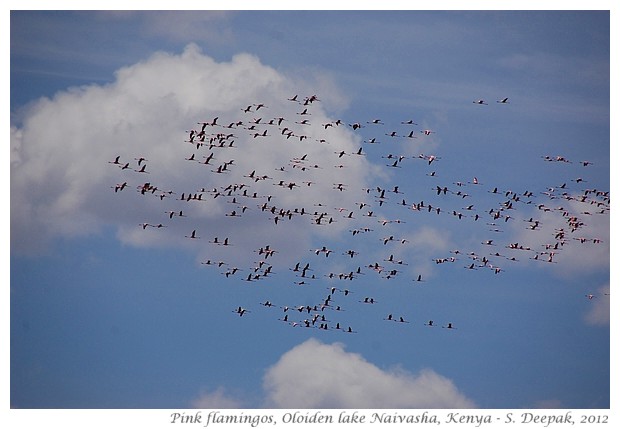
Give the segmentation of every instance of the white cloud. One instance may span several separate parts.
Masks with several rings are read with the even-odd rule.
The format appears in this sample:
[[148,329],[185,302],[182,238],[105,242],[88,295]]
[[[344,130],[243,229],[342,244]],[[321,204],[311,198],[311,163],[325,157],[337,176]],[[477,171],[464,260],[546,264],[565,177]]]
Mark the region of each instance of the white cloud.
[[[286,209],[305,208],[308,213],[320,202],[329,210],[341,205],[349,205],[361,198],[362,190],[377,170],[363,157],[348,155],[339,160],[336,151],[350,153],[358,149],[361,141],[346,125],[325,130],[323,124],[333,121],[325,112],[325,100],[309,105],[309,125],[300,124],[302,105],[287,100],[304,87],[309,93],[297,95],[300,99],[334,86],[320,75],[310,82],[295,82],[247,54],[235,55],[230,62],[219,63],[201,52],[197,45],[190,45],[179,55],[158,52],[145,61],[117,70],[115,82],[105,86],[93,85],[73,88],[57,94],[53,99],[42,98],[23,112],[19,124],[11,127],[11,243],[14,250],[29,251],[42,247],[55,237],[96,234],[105,226],[116,228],[120,241],[141,246],[191,246],[185,236],[195,229],[204,240],[231,233],[238,244],[253,246],[280,239],[281,244],[306,250],[311,228],[294,227],[312,223],[310,214],[278,225],[279,238],[274,236],[273,217],[257,208],[272,194],[271,205]],[[217,116],[219,126],[242,120],[245,128],[260,118],[255,132],[243,128],[207,127],[207,133],[234,133],[234,148],[200,148],[187,142],[189,129],[200,129],[199,122],[211,122]],[[232,197],[215,198],[207,190],[245,183],[250,194],[256,192],[260,199],[245,199],[247,216],[227,219],[223,214],[241,210],[241,204],[231,204]],[[336,222],[328,230],[316,227],[314,231],[332,236],[351,227],[348,222]],[[305,155],[308,164],[322,168],[294,169],[290,160]],[[202,203],[179,201],[181,194],[203,193]],[[143,196],[137,191],[146,181],[157,188],[157,194]],[[272,179],[254,183],[248,176],[253,170]],[[169,219],[164,211],[185,211],[186,219]],[[299,185],[293,190],[274,185],[280,178]],[[268,147],[252,133],[266,131],[270,137]],[[211,152],[214,156],[210,165],[186,161],[193,156],[202,162]],[[209,172],[232,160],[226,175]],[[142,230],[137,224],[165,224],[166,228]],[[146,173],[138,173],[137,160],[146,157]],[[124,170],[110,163],[117,157],[131,168]],[[334,190],[334,183],[347,183],[347,193]],[[286,118],[280,127],[266,123],[276,117]],[[327,99],[339,106],[337,92],[330,91]],[[168,189],[177,192],[161,201],[157,196]],[[294,137],[285,138],[281,130],[285,126],[294,132]],[[128,182],[124,191],[114,192],[115,185]],[[332,168],[338,162],[345,164],[345,169]],[[255,110],[258,103],[266,104],[265,109]],[[252,105],[251,113],[241,110]],[[285,174],[277,170],[286,167]]]
[[[595,205],[586,202],[582,202],[572,199],[559,202],[543,204],[543,208],[532,213],[534,219],[539,221],[540,227],[533,231],[527,227],[533,223],[524,223],[518,219],[511,224],[513,236],[512,240],[532,249],[527,255],[520,254],[521,261],[552,269],[555,274],[562,277],[571,277],[576,274],[591,273],[600,270],[609,270],[610,262],[610,222],[609,213],[601,214]],[[536,251],[540,254],[538,258],[544,261],[549,261],[549,252],[554,252],[551,264],[527,259],[535,256]],[[575,218],[584,224],[573,231],[569,223],[570,218]],[[547,247],[560,243],[557,249]],[[557,235],[559,231],[565,231],[563,236]]]
[[276,408],[474,408],[475,404],[458,390],[452,381],[428,368],[415,375],[400,369],[383,370],[364,359],[361,355],[345,351],[341,343],[325,344],[315,339],[310,339],[285,353],[275,365],[269,368],[264,378],[264,388],[266,392],[266,406]]
[[206,409],[233,409],[244,408],[242,402],[226,393],[224,389],[221,387],[212,392],[204,391],[195,399],[191,403],[191,408]]
[[587,324],[597,326],[609,326],[610,322],[610,285],[606,285],[599,288],[592,294],[593,296],[590,300],[591,306],[584,316],[584,319]]
[[435,263],[433,260],[441,255],[449,255],[450,248],[454,246],[451,239],[451,235],[449,231],[441,231],[435,228],[429,226],[425,226],[418,229],[409,239],[409,243],[407,247],[412,253],[413,268],[417,274],[421,274],[426,277],[431,274]]

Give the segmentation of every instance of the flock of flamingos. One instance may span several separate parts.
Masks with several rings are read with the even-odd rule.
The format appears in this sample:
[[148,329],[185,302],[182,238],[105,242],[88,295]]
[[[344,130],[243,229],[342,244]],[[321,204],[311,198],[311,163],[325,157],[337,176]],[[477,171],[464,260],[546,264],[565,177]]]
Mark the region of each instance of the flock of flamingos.
[[[316,298],[310,302],[273,303],[269,299],[250,307],[238,306],[230,311],[241,318],[263,307],[276,312],[278,322],[295,327],[356,333],[341,312],[353,305],[375,305],[378,301],[374,296],[360,296],[354,281],[364,276],[376,276],[380,279],[421,285],[432,280],[414,269],[415,261],[400,255],[410,255],[411,238],[405,233],[399,236],[403,224],[430,225],[445,217],[442,227],[458,221],[467,228],[487,235],[470,249],[456,248],[430,258],[431,265],[449,264],[466,272],[473,270],[499,275],[514,263],[527,259],[543,264],[561,263],[562,250],[568,246],[598,246],[604,241],[588,232],[588,220],[594,216],[608,216],[610,208],[609,191],[589,188],[582,175],[543,189],[513,191],[486,184],[476,176],[454,181],[442,171],[442,157],[431,153],[392,152],[417,139],[432,139],[436,131],[419,126],[413,119],[403,119],[392,125],[376,118],[350,123],[339,120],[320,121],[324,116],[315,108],[320,101],[316,95],[301,97],[296,95],[282,101],[282,105],[294,106],[295,116],[278,116],[276,107],[258,103],[239,107],[236,114],[224,119],[225,112],[190,127],[178,148],[189,175],[198,170],[190,164],[204,166],[194,177],[198,186],[170,190],[149,167],[148,154],[115,157],[107,162],[119,169],[120,180],[112,188],[115,193],[134,192],[138,201],[145,198],[158,200],[161,210],[160,217],[136,220],[146,235],[173,226],[175,231],[184,230],[183,237],[215,252],[201,264],[216,270],[228,281],[268,284],[273,277],[290,278],[292,287],[305,288],[299,300],[308,299],[308,287],[315,291]],[[322,228],[317,240],[328,240],[324,231],[334,228],[334,236],[345,237],[333,246],[321,244],[302,255],[286,255],[286,250],[276,248],[261,231],[276,236],[285,222],[300,228]],[[366,157],[407,184],[358,187],[350,181],[348,166]],[[300,155],[289,157],[282,165],[254,165],[239,160],[239,154],[258,144],[263,154],[280,156],[282,146]],[[583,160],[570,160],[563,156],[541,154],[537,161],[565,165],[586,175],[593,162]],[[256,246],[237,243],[235,223],[245,219],[257,226]],[[335,142],[333,130],[344,127],[360,145],[353,150]],[[514,225],[538,235],[530,242],[510,241],[506,232],[515,230]],[[414,323],[406,317],[387,310],[382,320],[395,323]],[[230,236],[221,236],[213,233],[222,222],[214,216],[226,216]],[[428,327],[458,328],[452,323],[424,319],[418,323]],[[508,97],[491,103],[478,99],[472,103],[490,108],[488,104],[510,108]],[[224,213],[197,211],[196,206],[225,207]],[[332,193],[326,201],[342,201],[343,206],[317,200],[317,195]],[[424,187],[424,192],[413,191],[410,179],[416,173],[415,184]],[[238,234],[248,234],[245,226]],[[587,294],[588,299],[599,298],[593,294]],[[552,218],[553,226],[544,225]],[[291,200],[292,192],[300,197]],[[307,198],[306,203],[292,205]],[[301,258],[290,263],[292,256]],[[348,192],[356,197],[345,198]]]

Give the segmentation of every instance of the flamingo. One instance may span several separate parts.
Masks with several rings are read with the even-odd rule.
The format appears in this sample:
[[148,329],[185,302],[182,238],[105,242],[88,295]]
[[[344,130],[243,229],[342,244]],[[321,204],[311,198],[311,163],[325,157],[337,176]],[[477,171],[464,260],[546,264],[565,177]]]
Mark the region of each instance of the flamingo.
[[356,122],[357,123],[349,124],[353,129],[354,130],[356,130],[363,127],[361,124]]
[[[294,145],[298,144],[296,137],[299,137],[300,142],[307,138],[307,147],[304,143],[305,150],[309,152],[300,157],[293,157],[284,152],[277,162],[283,162],[281,169],[275,168],[276,173],[274,178],[266,176],[259,176],[256,170],[248,169],[252,173],[242,176],[251,179],[245,184],[234,184],[233,179],[229,182],[225,184],[220,183],[212,191],[204,188],[196,192],[187,188],[180,198],[175,195],[175,201],[194,202],[202,201],[205,202],[207,198],[203,199],[203,194],[213,196],[214,199],[218,199],[218,205],[221,200],[223,205],[234,204],[234,208],[221,210],[222,216],[238,217],[244,214],[248,207],[242,204],[247,204],[247,198],[255,198],[256,204],[261,210],[250,210],[249,213],[256,212],[257,218],[262,215],[262,219],[267,223],[269,228],[273,227],[273,222],[277,223],[277,228],[288,227],[285,224],[287,220],[291,220],[295,227],[304,228],[303,222],[307,219],[307,224],[325,226],[325,229],[329,228],[329,224],[336,222],[344,223],[354,221],[367,217],[377,219],[377,225],[382,225],[383,230],[388,229],[391,231],[381,234],[384,238],[379,238],[378,235],[371,235],[371,242],[378,238],[383,242],[384,246],[389,246],[391,242],[394,246],[398,240],[403,244],[408,241],[399,237],[392,229],[396,228],[395,223],[404,223],[404,222],[380,212],[381,208],[376,207],[387,207],[397,205],[401,205],[406,208],[410,208],[419,212],[421,216],[426,216],[421,212],[425,212],[424,207],[428,209],[429,215],[435,211],[439,214],[440,212],[434,201],[420,202],[419,204],[411,203],[408,193],[408,186],[403,186],[400,188],[395,185],[392,191],[390,185],[385,185],[385,189],[382,187],[370,186],[366,188],[361,188],[366,192],[368,200],[372,204],[364,203],[356,203],[353,206],[353,201],[359,201],[356,199],[346,197],[351,192],[356,192],[354,184],[357,182],[352,182],[348,185],[341,183],[333,183],[342,180],[346,180],[337,177],[336,173],[329,174],[327,165],[320,166],[316,164],[312,167],[311,163],[312,159],[317,152],[312,152],[315,148],[311,145],[317,145],[316,142],[328,144],[334,142],[329,139],[319,137],[326,137],[327,133],[332,133],[335,131],[330,129],[338,125],[348,125],[355,130],[362,133],[358,141],[365,143],[386,143],[380,141],[381,137],[369,139],[368,136],[363,136],[365,130],[360,130],[363,128],[373,129],[373,125],[377,124],[381,124],[383,130],[397,130],[385,135],[404,139],[415,138],[419,135],[428,136],[435,132],[429,129],[425,130],[419,128],[427,124],[419,125],[412,120],[406,121],[397,120],[396,124],[411,125],[407,128],[398,127],[391,128],[391,125],[379,119],[371,119],[353,123],[344,122],[339,120],[321,124],[319,129],[319,123],[314,124],[317,128],[317,133],[323,133],[323,135],[302,136],[295,134],[288,127],[282,127],[284,121],[296,122],[298,124],[305,125],[310,124],[308,117],[315,114],[308,105],[314,101],[318,101],[317,96],[309,97],[303,97],[296,94],[287,100],[296,102],[300,104],[299,108],[293,107],[300,117],[291,116],[287,118],[282,117],[278,118],[269,119],[268,115],[259,118],[254,112],[268,107],[262,104],[251,104],[245,109],[240,109],[246,113],[245,121],[231,122],[228,128],[233,129],[240,127],[246,130],[243,142],[254,141],[252,144],[268,144],[274,140],[291,145],[288,142],[292,141]],[[566,208],[560,207],[548,207],[543,204],[537,205],[545,201],[536,201],[536,194],[527,190],[526,193],[520,194],[510,191],[503,191],[501,189],[490,187],[488,192],[486,189],[484,191],[476,189],[470,195],[457,190],[460,189],[466,190],[468,186],[479,184],[477,177],[470,176],[463,181],[452,185],[449,190],[448,187],[438,186],[434,183],[429,188],[429,192],[434,198],[441,199],[443,204],[447,204],[452,201],[451,199],[454,194],[464,198],[469,196],[472,200],[477,196],[481,195],[480,192],[500,195],[505,194],[505,202],[500,201],[497,208],[489,210],[482,207],[481,201],[476,200],[474,204],[461,204],[461,213],[455,210],[457,202],[455,202],[454,207],[445,207],[442,214],[451,214],[461,220],[462,222],[473,221],[489,216],[498,222],[497,219],[503,219],[505,223],[509,219],[515,219],[522,218],[517,215],[510,216],[506,214],[510,210],[516,210],[509,213],[517,213],[517,210],[520,206],[519,202],[535,205],[541,210],[548,212],[550,217],[554,212],[557,213],[559,218],[561,214],[562,219],[567,221],[569,226],[566,230],[556,231],[556,241],[546,246],[544,251],[535,251],[518,244],[519,243],[510,244],[503,242],[498,238],[494,240],[483,240],[487,237],[478,237],[482,239],[478,247],[483,245],[490,246],[495,246],[498,250],[500,246],[504,246],[510,249],[525,250],[530,251],[521,259],[526,259],[529,255],[540,262],[548,262],[559,263],[560,249],[560,245],[574,241],[588,245],[585,243],[601,243],[600,239],[589,238],[589,234],[579,232],[579,235],[574,235],[575,231],[579,230],[586,225],[579,219],[582,215],[586,215],[594,214],[594,211],[588,212],[584,212],[584,208],[574,209],[578,211],[574,214],[569,211],[572,207],[566,206]],[[235,137],[233,134],[213,133],[205,132],[209,126],[218,126],[218,116],[213,119],[209,119],[205,122],[199,122],[202,126],[202,131],[199,125],[196,130],[187,131],[182,137],[183,140],[187,139],[187,133],[193,146],[195,143],[197,148],[185,149],[179,155],[178,161],[184,156],[191,155],[184,159],[211,165],[212,172],[217,173],[226,173],[230,176],[235,176],[235,173],[240,173],[235,177],[240,177],[244,173],[234,171],[236,165],[232,161],[228,162],[220,161],[220,157],[225,153],[224,150],[230,152],[232,147],[231,140]],[[307,311],[309,315],[307,321],[300,319],[289,323],[294,326],[306,326],[318,329],[331,330],[340,330],[346,332],[352,332],[352,328],[346,329],[347,324],[341,320],[339,323],[329,321],[329,326],[326,320],[321,320],[322,314],[318,313],[326,308],[333,309],[338,311],[349,310],[344,303],[342,307],[336,305],[336,300],[341,299],[355,305],[356,302],[371,304],[375,303],[374,299],[368,297],[365,299],[361,297],[359,302],[355,294],[353,301],[345,297],[349,294],[349,290],[334,287],[330,287],[330,297],[317,301],[316,305],[312,306],[312,304],[303,306],[300,311],[305,313]],[[343,196],[337,204],[322,204],[317,201],[313,201],[315,206],[322,206],[322,209],[314,209],[308,212],[304,208],[291,206],[295,200],[293,198],[284,200],[278,199],[279,195],[263,195],[265,192],[260,192],[258,186],[263,184],[256,185],[256,189],[251,186],[262,180],[269,180],[264,183],[271,183],[274,185],[278,185],[285,189],[289,190],[290,194],[302,192],[313,183],[313,190],[322,185],[328,192],[341,191]],[[547,192],[541,193],[551,199],[561,200],[560,198],[577,201],[586,204],[599,204],[599,208],[603,208],[607,213],[609,210],[609,193],[600,193],[596,190],[584,190],[580,196],[578,193],[572,194],[562,191],[568,191],[571,183],[587,183],[588,177],[584,175],[583,179],[574,175],[572,179],[568,179],[565,184],[551,188],[547,188]],[[357,268],[357,273],[353,268],[353,271],[349,271],[350,267],[339,270],[334,269],[332,273],[326,274],[330,270],[319,271],[321,267],[316,265],[311,271],[307,263],[305,267],[303,263],[299,262],[292,269],[295,273],[294,277],[298,280],[295,284],[303,285],[310,285],[313,279],[317,279],[324,275],[329,278],[334,285],[339,281],[354,280],[367,273],[362,272],[361,266]],[[248,274],[242,269],[246,267],[236,268],[230,268],[227,266],[225,270],[218,269],[219,274],[229,277],[236,275],[242,280],[251,281],[260,280],[273,274],[278,270],[277,265],[266,264],[264,259],[273,256],[275,251],[268,248],[268,246],[258,250],[259,258],[261,261],[254,264],[258,266],[248,268],[251,274]],[[467,258],[462,263],[468,264],[463,268],[474,269],[478,269],[482,272],[484,268],[488,268],[497,274],[503,270],[495,265],[495,261],[500,261],[497,258],[507,259],[513,261],[518,261],[511,255],[503,256],[492,247],[494,253],[488,252],[487,256],[467,254]],[[123,160],[124,155],[112,156],[106,162],[117,165],[123,169],[133,168],[135,172],[151,173],[151,176],[155,176],[155,171],[146,171],[147,165],[152,166],[146,158],[151,158],[147,152],[144,157],[135,155],[127,156],[127,160],[132,160],[131,165]],[[386,256],[382,256],[380,260],[389,262],[385,267],[381,266],[377,263],[369,265],[364,265],[378,274],[382,279],[387,278],[394,278],[397,276],[404,275],[403,271],[391,269],[393,268],[401,268],[401,266],[407,265],[406,261],[398,260],[394,255],[390,255],[388,259],[382,259]],[[370,157],[374,155],[377,159],[381,154],[375,153],[366,153],[359,143],[357,152],[354,148],[344,148],[344,149],[336,147],[332,149],[322,148],[327,155],[331,149],[333,153],[328,159],[336,160],[337,157],[340,163],[348,161],[356,155],[365,155]],[[382,158],[386,158],[390,160],[385,162],[387,166],[384,170],[389,169],[388,167],[397,168],[407,166],[402,160],[414,159],[420,159],[424,161],[428,161],[429,167],[433,162],[442,159],[433,155],[423,155],[425,154],[416,155],[408,153],[407,157],[391,154],[388,156],[382,156]],[[361,253],[351,250],[346,251],[346,247],[344,248],[334,249],[330,259],[336,258],[335,265],[342,261],[351,259],[352,264],[354,259],[363,258],[361,248],[356,249]],[[137,186],[137,190],[147,197],[149,193],[157,196],[164,195],[157,187],[148,183],[143,185]],[[431,259],[438,264],[450,262],[460,262],[461,256],[461,252],[457,250],[451,252],[454,256]],[[543,229],[544,225],[540,222],[531,218],[527,221],[528,216],[522,216],[523,221],[528,222],[526,227],[520,229],[527,229],[536,230]],[[179,210],[179,206],[166,208],[171,211],[164,211],[165,215],[160,216],[165,220],[164,216],[169,217],[171,225],[173,217],[183,216]],[[153,228],[159,228],[166,227],[166,225],[155,223],[159,221],[149,219],[149,222],[155,222],[138,224],[145,230]],[[366,239],[360,236],[362,232],[372,231],[368,228],[363,228],[357,225],[348,230],[359,239]],[[508,97],[501,99],[494,99],[473,101],[474,104],[487,104],[493,101],[499,104],[508,104]],[[119,192],[129,185],[121,179],[117,179],[117,186],[110,186],[110,188],[114,188],[115,192]],[[396,314],[389,314],[387,320],[404,323],[410,323],[402,316],[400,317]],[[545,161],[566,162],[571,162],[561,156],[544,156]],[[327,258],[332,251],[323,246],[315,246],[319,248],[313,251],[318,255],[324,253]],[[232,245],[228,239],[219,239],[216,237],[211,243],[223,246],[228,246]],[[425,174],[430,177],[441,176],[441,172],[435,173],[430,166],[427,171],[420,171],[420,177]],[[431,279],[427,280],[421,275],[414,272],[410,281],[415,281],[420,282],[424,281],[430,283]],[[433,321],[429,321],[425,326],[438,326],[448,329],[456,329],[451,322],[446,326],[442,326],[443,323],[438,325],[434,324]],[[325,169],[327,174],[323,175],[318,175],[308,174],[314,168],[321,168]],[[239,307],[233,311],[241,316],[246,314],[249,310]],[[220,261],[220,263],[208,261],[204,265],[211,265],[221,267],[228,264]],[[191,239],[198,239],[197,229],[184,237]],[[208,144],[207,155],[204,156],[197,151]],[[278,132],[269,130],[270,125],[277,126],[282,135],[278,136]],[[487,223],[487,225],[495,227],[489,231],[500,232],[495,223]],[[321,198],[318,195],[319,189],[316,194],[308,192],[307,196],[311,198]],[[267,307],[272,307],[271,301],[263,301],[261,305]],[[352,167],[357,164],[341,165],[336,167],[340,168],[347,167]],[[591,164],[588,160],[580,162],[584,167]],[[391,199],[389,198],[390,194],[404,194]],[[589,299],[593,299],[595,295],[591,294],[584,295]],[[276,207],[275,204],[282,203],[284,207]],[[332,191],[327,187],[331,183],[333,184]],[[234,243],[236,248],[240,247],[241,243]],[[600,298],[603,293],[597,293],[596,297]],[[309,176],[301,178],[302,174],[306,174]],[[209,240],[207,232],[204,239]],[[254,115],[247,115],[247,112],[252,112]],[[271,139],[262,139],[259,137],[268,137]],[[339,204],[343,206],[339,208],[334,208]],[[218,158],[213,157],[217,151]],[[360,295],[365,296],[360,292],[354,292]],[[241,115],[241,112],[237,111],[237,115]],[[226,128],[225,124],[222,124],[222,128]],[[206,177],[206,184],[210,180]],[[287,140],[291,137],[295,137],[292,140]],[[489,181],[483,179],[482,183]],[[220,237],[225,235],[222,231]],[[283,320],[288,322],[288,317]],[[423,140],[426,137],[418,137]],[[306,186],[300,185],[300,183],[308,185]],[[270,187],[273,185],[267,185],[264,187]],[[300,217],[306,214],[310,216]],[[355,248],[353,244],[349,248]],[[277,255],[272,259],[278,259]],[[188,151],[193,150],[195,154]],[[278,193],[289,191],[278,191]],[[418,213],[412,215],[417,217]],[[304,106],[300,107],[303,101]],[[189,153],[182,153],[186,150]],[[446,195],[450,191],[450,196]],[[226,197],[223,199],[216,197]],[[387,219],[382,219],[384,215]],[[141,219],[136,219],[139,223]],[[303,127],[297,127],[298,130]],[[207,177],[210,174],[206,172]],[[201,180],[205,179],[203,175]],[[327,180],[333,180],[328,183]],[[443,193],[445,197],[440,196]],[[304,200],[301,197],[299,201]],[[231,249],[222,249],[226,251]],[[255,140],[250,137],[254,136]],[[172,194],[171,190],[168,195]],[[268,135],[269,131],[272,135]],[[199,242],[191,244],[199,244]],[[467,253],[463,250],[463,254]],[[298,307],[290,307],[296,309]],[[355,175],[352,179],[354,181]],[[480,223],[485,222],[481,220]],[[371,220],[374,224],[374,220]],[[491,256],[490,260],[488,256]]]
[[201,238],[196,235],[196,231],[195,228],[189,236],[187,235],[184,237],[192,239],[196,239]]
[[145,173],[149,174],[148,170],[147,172],[146,169],[146,165],[144,165],[138,170],[133,170],[140,173]]
[[250,311],[240,306],[237,309],[233,310],[233,312],[239,314],[240,317],[244,315],[245,313],[249,313]]
[[127,182],[123,182],[122,184],[118,184],[114,186],[114,188],[115,192],[122,191],[127,186],[128,186]]

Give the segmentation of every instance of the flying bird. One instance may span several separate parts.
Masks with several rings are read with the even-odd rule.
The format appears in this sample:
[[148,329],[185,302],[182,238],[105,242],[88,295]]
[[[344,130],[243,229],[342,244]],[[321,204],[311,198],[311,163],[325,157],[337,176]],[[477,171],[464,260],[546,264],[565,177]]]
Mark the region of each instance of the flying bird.
[[[164,239],[195,227],[186,239],[199,239],[198,230],[205,236],[230,235],[222,240],[215,237],[204,252],[214,252],[202,264],[208,266],[209,275],[222,275],[223,282],[283,283],[292,290],[277,296],[277,301],[288,299],[279,307],[262,298],[263,312],[290,326],[342,333],[361,332],[373,323],[362,304],[376,304],[374,297],[352,298],[377,285],[383,296],[392,293],[378,283],[400,278],[405,272],[398,269],[425,259],[439,275],[416,274],[410,281],[432,283],[456,260],[464,269],[458,275],[480,281],[489,281],[485,273],[499,274],[528,259],[562,265],[564,249],[599,245],[604,240],[591,233],[588,224],[596,224],[596,216],[609,216],[610,192],[584,186],[592,182],[588,160],[573,164],[566,156],[533,154],[532,177],[550,167],[563,179],[523,192],[512,191],[487,176],[466,159],[448,164],[452,168],[444,171],[442,158],[452,155],[446,144],[441,154],[415,153],[416,148],[433,145],[433,129],[422,129],[413,119],[391,123],[387,118],[351,123],[331,119],[314,104],[321,102],[317,96],[296,95],[279,101],[269,98],[268,105],[245,99],[231,109],[213,116],[179,135],[180,147],[170,146],[170,169],[150,153],[128,154],[126,163],[119,154],[106,162],[120,167],[112,188],[120,202],[116,209],[141,216],[133,221],[147,231],[166,227]],[[411,223],[416,228],[446,228],[451,240],[466,234],[468,247],[442,254],[442,248],[413,238]],[[509,228],[497,228],[499,221],[526,221],[518,243]],[[307,240],[311,255],[330,257],[313,259],[312,266],[293,250]],[[478,176],[446,186],[437,182],[447,177],[471,177],[472,171]],[[289,243],[278,251],[258,240],[267,238]],[[135,186],[132,181],[136,173],[150,174],[151,181]],[[391,139],[381,142],[376,136],[379,125]],[[344,328],[361,313],[365,324]],[[384,319],[405,324],[410,322],[391,313]],[[350,245],[339,240],[341,231],[349,231]],[[242,317],[251,310],[239,306],[233,312]],[[186,141],[192,144],[192,154],[183,153]],[[171,183],[178,187],[163,192],[161,185]],[[536,219],[536,210],[543,212],[545,223]],[[285,113],[294,108],[289,102],[299,103],[299,111]],[[270,168],[271,175],[261,174],[260,168]],[[508,105],[508,97],[494,101]],[[131,186],[138,192],[120,192]],[[278,319],[277,308],[287,313]],[[261,113],[275,111],[271,119]],[[424,326],[438,326],[430,319]],[[310,116],[323,118],[314,124]],[[317,288],[321,278],[328,284]],[[456,329],[451,322],[442,328]],[[417,145],[409,140],[421,136]],[[473,104],[488,104],[482,98]],[[404,146],[404,155],[394,152]],[[356,261],[373,258],[361,265]],[[347,131],[337,127],[348,124]]]
[[184,237],[192,239],[196,239],[201,238],[196,235],[196,230],[194,229],[189,236],[187,235]]

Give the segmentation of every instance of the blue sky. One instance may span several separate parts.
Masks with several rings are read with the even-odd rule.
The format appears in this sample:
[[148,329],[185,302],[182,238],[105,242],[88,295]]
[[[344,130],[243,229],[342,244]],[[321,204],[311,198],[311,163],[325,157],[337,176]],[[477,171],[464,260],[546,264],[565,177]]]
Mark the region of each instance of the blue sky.
[[[12,408],[610,408],[610,15],[608,11],[550,11],[134,11],[24,11],[11,13],[10,404]],[[198,145],[203,122],[207,144]]]

